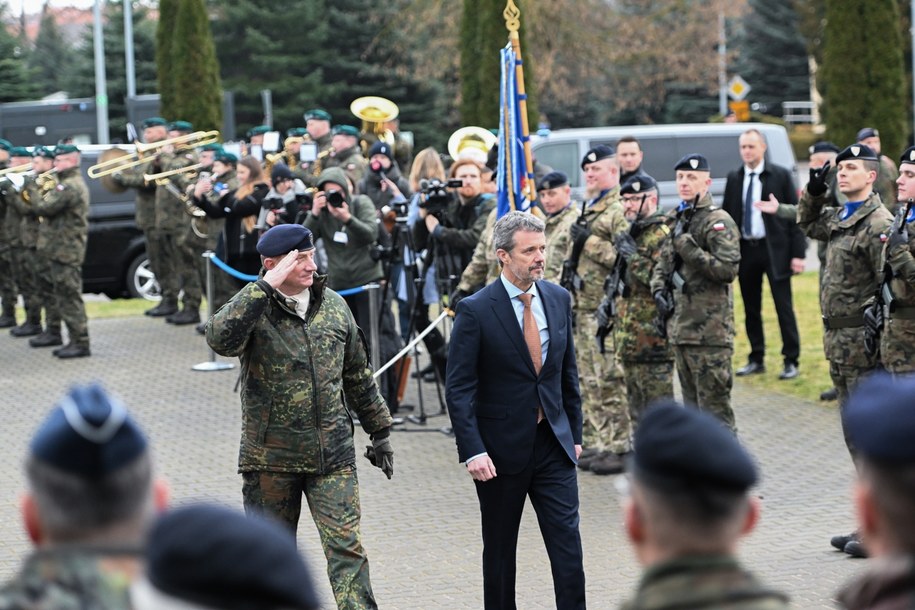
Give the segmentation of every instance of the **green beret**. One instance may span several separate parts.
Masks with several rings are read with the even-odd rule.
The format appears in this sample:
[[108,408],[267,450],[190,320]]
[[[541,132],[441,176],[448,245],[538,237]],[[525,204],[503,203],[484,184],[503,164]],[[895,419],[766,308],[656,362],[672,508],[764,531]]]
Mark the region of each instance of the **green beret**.
[[2,150],[9,151],[12,147],[13,146],[11,142],[5,139],[0,138],[0,150]]
[[74,145],[70,144],[58,144],[54,151],[54,155],[55,157],[71,153],[78,153],[79,151],[78,147]]
[[235,165],[238,161],[238,157],[232,153],[221,151],[216,154],[214,161],[218,161],[225,164],[231,164]]
[[147,128],[161,126],[167,126],[167,122],[164,118],[160,117],[151,117],[144,120],[141,124],[142,128]]
[[42,146],[35,146],[32,152],[32,157],[40,157],[48,159],[53,159],[54,155],[54,151],[46,147]]
[[355,127],[350,125],[344,125],[335,125],[332,130],[332,135],[345,135],[359,138],[360,134],[359,130]]
[[222,144],[214,142],[212,143],[206,144],[200,147],[200,151],[214,151],[216,152],[224,150]]
[[16,146],[10,148],[8,152],[13,157],[31,157],[32,155],[26,147]]
[[332,120],[332,116],[326,111],[319,108],[309,110],[304,113],[304,118],[306,121],[311,120],[321,120],[330,122]]
[[187,121],[180,120],[172,122],[168,126],[168,130],[170,131],[193,132],[193,124]]
[[287,130],[286,135],[288,137],[304,137],[307,133],[306,128],[302,127],[294,127]]
[[271,131],[271,127],[267,125],[259,125],[252,128],[247,131],[247,137],[249,138],[253,136],[266,134]]

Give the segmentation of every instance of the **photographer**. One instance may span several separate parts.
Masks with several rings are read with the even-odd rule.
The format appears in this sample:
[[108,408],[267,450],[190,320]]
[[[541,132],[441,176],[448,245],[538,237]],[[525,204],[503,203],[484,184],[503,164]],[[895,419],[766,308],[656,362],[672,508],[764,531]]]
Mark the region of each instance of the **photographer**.
[[[411,196],[411,186],[403,176],[393,157],[393,152],[390,145],[380,141],[374,143],[368,151],[369,163],[368,170],[357,186],[357,192],[368,196],[375,205],[376,209],[381,210],[391,203],[398,191],[407,201]],[[393,182],[397,189],[388,188],[388,181]]]
[[271,177],[272,187],[264,200],[265,221],[259,223],[262,229],[267,229],[278,224],[302,224],[307,213],[312,207],[312,199],[302,180],[298,179],[286,165],[278,164],[272,168]]

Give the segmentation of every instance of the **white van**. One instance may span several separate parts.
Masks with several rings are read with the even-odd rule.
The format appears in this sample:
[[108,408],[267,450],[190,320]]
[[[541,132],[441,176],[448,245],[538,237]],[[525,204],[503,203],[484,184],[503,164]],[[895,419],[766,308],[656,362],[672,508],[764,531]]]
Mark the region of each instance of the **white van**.
[[559,130],[543,135],[532,136],[532,147],[536,161],[567,173],[576,198],[580,200],[584,197],[584,180],[580,165],[582,159],[589,149],[600,144],[615,146],[619,139],[629,135],[638,139],[644,154],[642,170],[658,180],[662,207],[669,209],[679,203],[675,184],[673,167],[680,158],[691,153],[700,153],[708,159],[713,180],[711,191],[716,205],[721,205],[727,174],[742,165],[738,141],[740,134],[751,128],[759,130],[766,138],[768,146],[765,160],[790,169],[797,185],[796,162],[786,129],[782,126],[762,123],[681,124],[607,127]]

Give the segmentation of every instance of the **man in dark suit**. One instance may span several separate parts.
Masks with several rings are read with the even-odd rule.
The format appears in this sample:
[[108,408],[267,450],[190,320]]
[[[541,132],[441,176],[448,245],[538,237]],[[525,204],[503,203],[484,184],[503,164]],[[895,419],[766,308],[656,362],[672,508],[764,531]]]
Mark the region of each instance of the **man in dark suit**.
[[763,275],[767,276],[772,293],[782,338],[784,367],[778,379],[792,379],[798,376],[798,361],[800,349],[799,335],[792,302],[790,275],[803,272],[806,252],[806,240],[794,221],[771,214],[765,214],[753,204],[760,201],[772,201],[792,205],[797,205],[797,192],[790,172],[784,168],[765,161],[766,142],[764,137],[757,129],[748,129],[738,138],[743,167],[728,174],[724,195],[723,208],[732,216],[741,232],[741,256],[738,278],[746,314],[745,327],[751,347],[747,365],[736,371],[737,377],[764,372],[765,340],[761,316],[762,284]]
[[487,610],[515,610],[515,565],[518,531],[525,500],[529,496],[536,512],[550,561],[557,609],[585,609],[585,588],[579,525],[579,503],[575,464],[582,448],[582,410],[573,340],[570,294],[565,290],[542,279],[545,266],[544,222],[529,213],[511,212],[495,223],[492,243],[503,270],[500,279],[459,303],[448,356],[446,396],[460,459],[474,480],[481,508],[483,542],[484,606]]

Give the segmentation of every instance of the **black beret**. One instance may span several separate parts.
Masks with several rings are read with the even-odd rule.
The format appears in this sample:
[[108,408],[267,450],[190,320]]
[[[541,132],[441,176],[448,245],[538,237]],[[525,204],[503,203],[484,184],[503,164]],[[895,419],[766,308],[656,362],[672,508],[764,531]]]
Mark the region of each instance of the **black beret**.
[[377,154],[380,154],[385,156],[392,160],[393,160],[393,152],[389,144],[379,141],[377,141],[369,148],[367,156],[369,158]]
[[900,158],[900,164],[915,164],[915,146],[907,148]]
[[61,400],[37,431],[31,442],[31,452],[35,459],[45,462],[60,470],[91,479],[103,477],[129,464],[146,451],[147,443],[145,436],[118,400],[108,395],[99,384],[75,386]]
[[146,128],[160,126],[167,126],[167,122],[164,118],[160,117],[151,117],[144,120],[141,124],[142,128]]
[[285,164],[279,163],[274,166],[271,172],[271,183],[275,185],[280,181],[285,180],[292,180],[294,177],[290,169]]
[[879,137],[879,132],[876,128],[866,127],[860,130],[857,134],[856,139],[857,142],[860,142],[865,139],[873,137]]
[[581,162],[581,169],[584,170],[585,166],[606,158],[611,158],[615,156],[615,151],[612,146],[600,144],[590,149],[584,156]]
[[281,609],[312,610],[320,606],[307,566],[298,552],[294,535],[278,524],[261,518],[249,518],[228,508],[204,505],[192,505],[173,510],[160,517],[151,529],[146,552],[147,578],[154,588],[172,597],[209,607],[227,610]]
[[312,232],[303,226],[296,224],[282,224],[273,227],[264,233],[259,240],[256,247],[258,252],[265,257],[283,256],[293,250],[305,251],[313,249]]
[[620,191],[620,195],[633,194],[640,194],[653,189],[657,189],[657,183],[654,178],[646,174],[636,174],[626,180],[621,187]]
[[558,171],[554,171],[545,175],[540,181],[537,186],[537,191],[553,189],[570,184],[568,177],[564,172]]
[[877,461],[894,464],[915,464],[915,395],[915,376],[910,375],[894,377],[887,373],[873,373],[862,381],[851,394],[843,412],[843,428],[848,431],[852,447],[861,454]]
[[696,153],[689,154],[681,158],[674,167],[674,171],[682,170],[687,171],[699,171],[710,172],[710,167],[707,159],[703,155]]
[[828,141],[819,141],[814,144],[810,146],[808,150],[809,154],[824,153],[839,153],[840,151],[839,147],[833,143]]
[[875,152],[868,146],[861,144],[854,144],[847,147],[838,154],[836,158],[836,163],[851,159],[871,161],[877,161],[879,160]]
[[669,490],[709,489],[739,492],[745,491],[757,482],[757,469],[752,459],[731,431],[717,418],[691,407],[684,407],[672,401],[663,401],[648,409],[638,426],[634,439],[633,471],[637,479],[653,487]]

